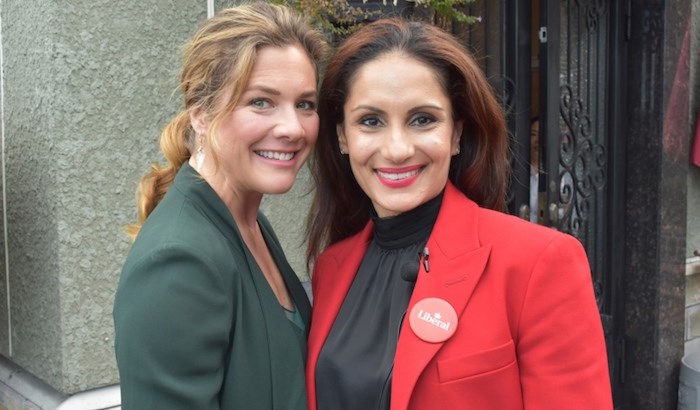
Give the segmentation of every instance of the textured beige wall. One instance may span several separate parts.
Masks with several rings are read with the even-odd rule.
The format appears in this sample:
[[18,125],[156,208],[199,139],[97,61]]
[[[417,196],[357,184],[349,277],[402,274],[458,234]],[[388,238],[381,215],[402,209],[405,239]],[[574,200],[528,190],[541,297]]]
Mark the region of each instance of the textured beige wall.
[[61,58],[61,42],[56,33],[61,29],[55,5],[32,0],[25,3],[3,1],[2,7],[4,100],[5,169],[7,200],[8,251],[12,329],[8,342],[12,341],[12,358],[48,380],[60,382],[63,362],[60,305],[58,239],[56,203],[56,157],[59,153],[57,145],[61,139],[56,109],[63,110],[54,103],[57,98],[62,99],[54,83],[62,73],[54,66]]
[[158,133],[180,104],[174,93],[180,62],[180,48],[206,14],[206,1],[174,0],[141,1],[75,0],[68,2],[27,1],[1,1],[4,67],[7,215],[12,334],[0,330],[0,352],[66,394],[118,381],[113,351],[112,303],[119,272],[129,245],[121,227],[135,218],[134,193],[136,182],[151,161],[160,159],[157,144]]

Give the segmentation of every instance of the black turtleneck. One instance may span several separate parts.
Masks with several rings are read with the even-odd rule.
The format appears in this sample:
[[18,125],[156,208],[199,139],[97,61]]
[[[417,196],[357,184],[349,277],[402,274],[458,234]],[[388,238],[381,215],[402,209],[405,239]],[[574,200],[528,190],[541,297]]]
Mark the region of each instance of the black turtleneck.
[[380,218],[373,212],[374,236],[371,242],[321,351],[316,368],[317,409],[321,410],[364,409],[388,410],[390,402],[391,380],[394,358],[401,325],[412,293],[420,255],[429,237],[438,214],[442,200],[442,194],[410,211],[394,217]]

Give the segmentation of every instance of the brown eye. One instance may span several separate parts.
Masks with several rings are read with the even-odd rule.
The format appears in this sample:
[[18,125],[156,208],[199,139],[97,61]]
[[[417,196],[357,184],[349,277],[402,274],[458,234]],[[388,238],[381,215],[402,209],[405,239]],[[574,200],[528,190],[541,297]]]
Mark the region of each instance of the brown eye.
[[361,125],[374,128],[375,127],[381,126],[381,122],[379,118],[375,116],[366,116],[362,118],[361,117],[360,123]]
[[430,125],[436,121],[434,117],[427,115],[420,114],[412,118],[411,123],[411,125],[422,126]]

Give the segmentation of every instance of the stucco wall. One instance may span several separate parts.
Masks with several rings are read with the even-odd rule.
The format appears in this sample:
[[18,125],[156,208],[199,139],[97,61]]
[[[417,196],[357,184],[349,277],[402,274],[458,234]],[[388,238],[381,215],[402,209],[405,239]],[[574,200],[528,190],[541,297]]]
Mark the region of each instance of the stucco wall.
[[[76,0],[69,2],[23,1],[1,2],[4,63],[7,213],[12,331],[12,360],[66,394],[118,381],[113,348],[112,303],[119,272],[129,245],[121,227],[135,219],[134,190],[138,179],[152,161],[161,159],[156,141],[160,131],[180,104],[175,91],[181,55],[180,48],[206,14],[206,1],[162,0],[147,2],[99,0]],[[3,342],[0,346],[4,355],[11,354]]]
[[56,160],[61,131],[57,129],[56,110],[62,109],[55,104],[57,91],[54,82],[59,74],[54,66],[59,48],[57,12],[54,5],[39,1],[15,2],[4,1],[2,5],[4,72],[5,171],[7,198],[8,255],[10,267],[12,334],[12,358],[49,380],[59,382],[62,367],[60,298],[56,193]]

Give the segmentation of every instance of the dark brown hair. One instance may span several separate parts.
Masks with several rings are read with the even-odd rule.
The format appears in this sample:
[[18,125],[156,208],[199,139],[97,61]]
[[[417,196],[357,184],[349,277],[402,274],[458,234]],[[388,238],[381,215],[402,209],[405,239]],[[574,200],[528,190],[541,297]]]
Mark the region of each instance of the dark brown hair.
[[336,126],[343,123],[343,108],[356,72],[364,64],[389,52],[398,51],[410,58],[414,58],[434,69],[451,101],[454,119],[464,122],[460,143],[461,153],[451,159],[449,178],[463,193],[483,207],[500,210],[505,210],[505,197],[509,170],[507,137],[503,110],[482,71],[472,56],[453,36],[430,24],[391,18],[378,20],[363,27],[341,44],[329,61],[321,87],[319,102],[320,131],[310,163],[315,185],[314,197],[307,220],[306,237],[308,243],[307,264],[311,263],[325,248],[360,231],[368,223],[371,202],[355,180],[347,157],[340,154]]

